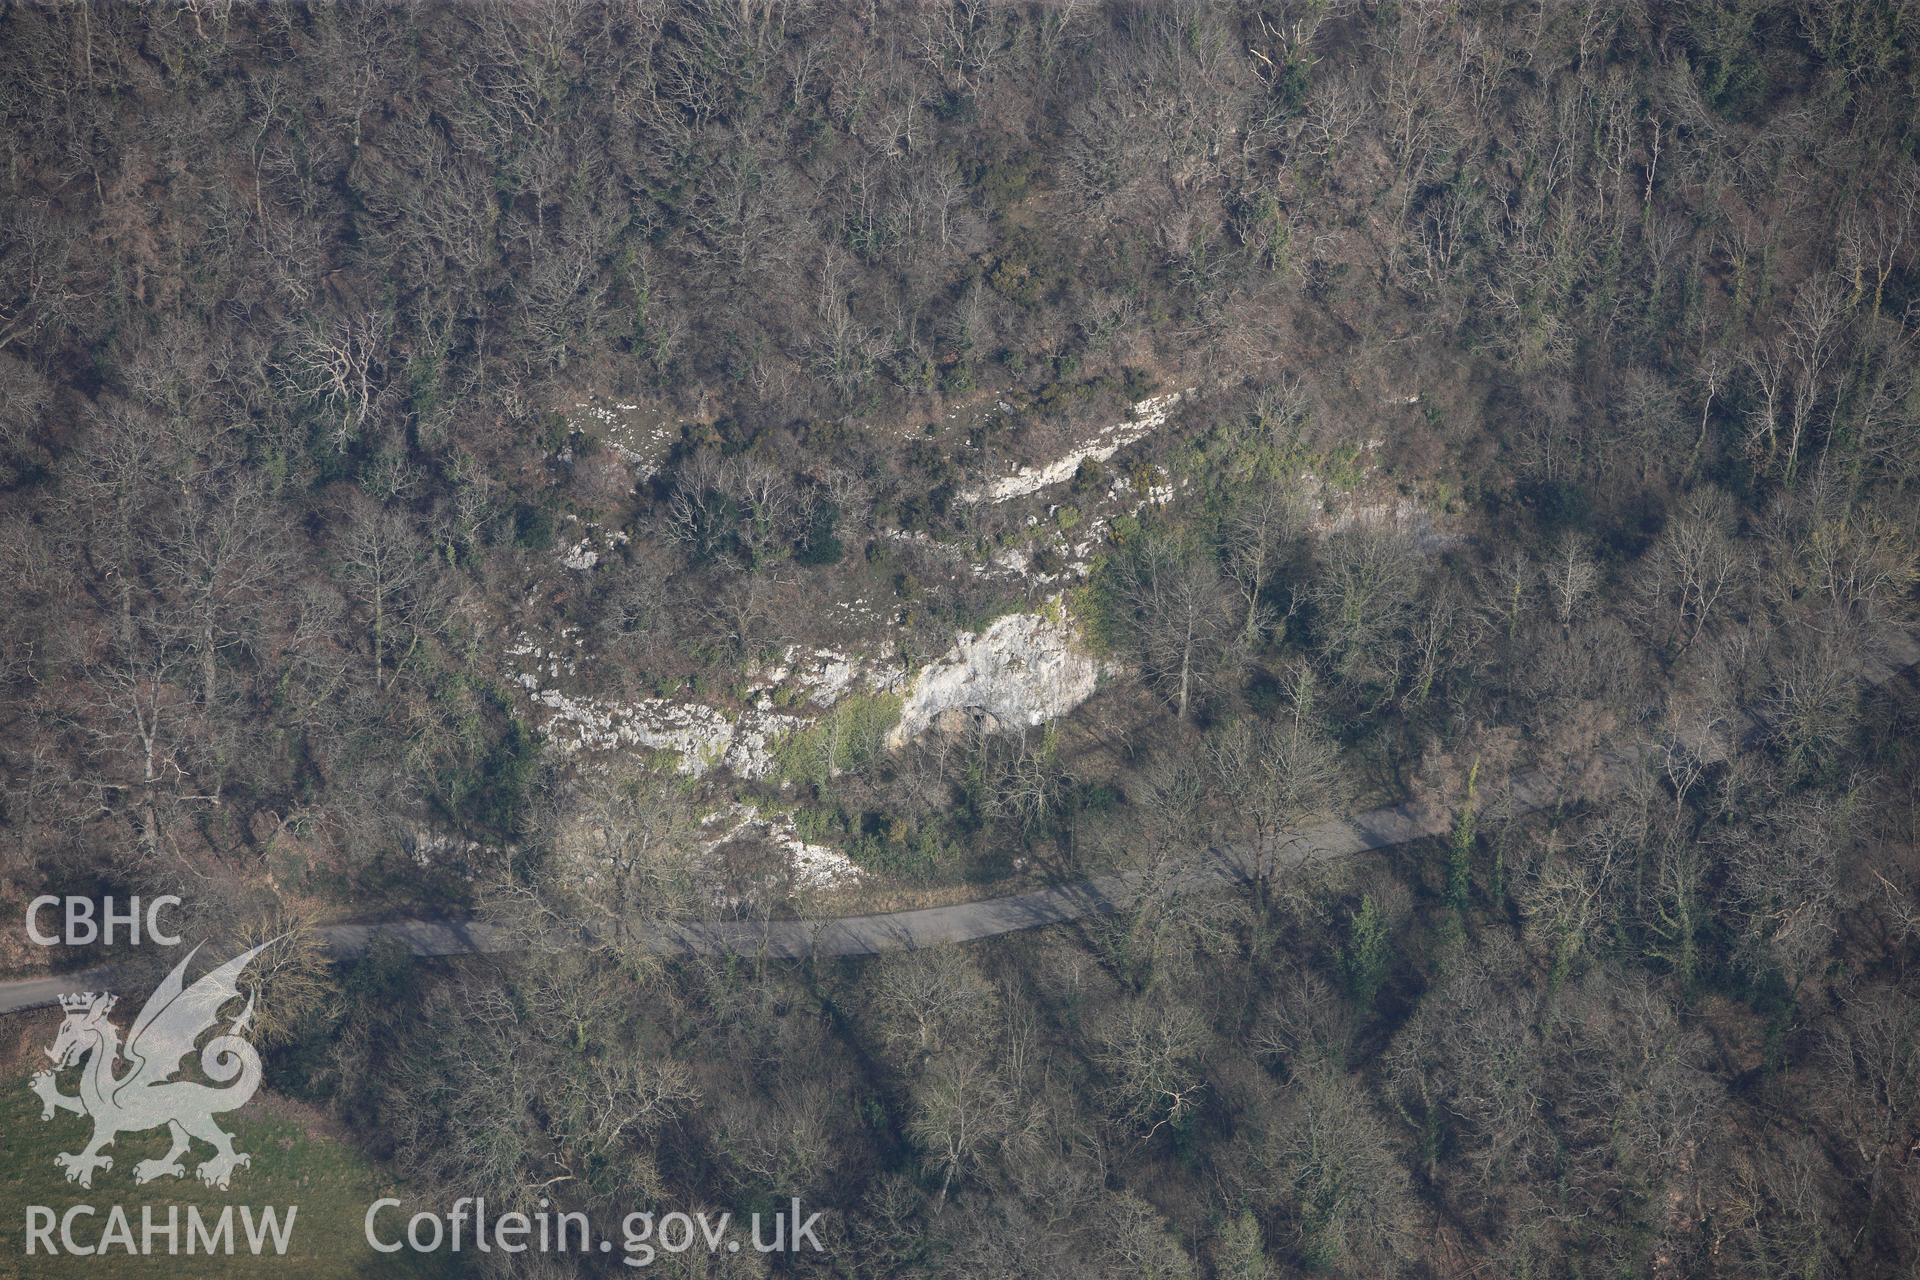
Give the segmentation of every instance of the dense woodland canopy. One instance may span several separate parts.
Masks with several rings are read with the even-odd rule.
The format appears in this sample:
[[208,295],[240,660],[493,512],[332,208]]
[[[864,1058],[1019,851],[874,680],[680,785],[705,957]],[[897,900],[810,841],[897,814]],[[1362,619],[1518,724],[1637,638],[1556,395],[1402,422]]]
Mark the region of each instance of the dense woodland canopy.
[[[831,1210],[831,1254],[791,1268],[869,1276],[1900,1276],[1920,1265],[1920,786],[1911,677],[1861,693],[1860,675],[1912,615],[1920,563],[1920,8],[1895,0],[1347,3],[261,5],[7,5],[0,21],[0,895],[14,908],[45,886],[182,892],[214,929],[263,931],[350,912],[477,909],[522,930],[526,949],[486,964],[289,960],[262,993],[275,1086],[332,1107],[412,1187],[515,1204],[546,1193],[600,1216],[643,1202],[752,1208],[793,1194]],[[637,921],[719,910],[691,852],[704,792],[643,761],[570,762],[543,746],[499,659],[507,625],[594,635],[635,689],[724,689],[770,647],[813,631],[825,584],[871,580],[897,619],[871,640],[917,663],[1007,604],[924,547],[985,548],[1049,507],[965,503],[963,488],[1155,393],[1193,386],[1169,430],[1109,465],[1168,477],[1171,496],[1112,526],[1074,604],[1122,677],[1056,730],[880,750],[853,715],[819,761],[790,769],[813,823],[907,881],[1142,870],[1140,894],[1113,917],[973,947],[855,962],[661,961],[633,941]],[[1173,872],[1216,839],[1281,839],[1310,811],[1410,794],[1457,814],[1453,836],[1226,895],[1185,892]],[[1463,531],[1438,548],[1387,524],[1320,528],[1299,474],[1352,468],[1369,441],[1388,481]],[[1503,779],[1626,745],[1648,761],[1623,790],[1524,817],[1504,808]],[[674,435],[658,470],[638,479],[566,415],[589,391],[656,406]],[[632,535],[590,578],[555,578],[554,551],[572,517]],[[1716,762],[1700,735],[1761,721],[1754,748]],[[957,441],[937,433],[955,407],[1000,403]]]

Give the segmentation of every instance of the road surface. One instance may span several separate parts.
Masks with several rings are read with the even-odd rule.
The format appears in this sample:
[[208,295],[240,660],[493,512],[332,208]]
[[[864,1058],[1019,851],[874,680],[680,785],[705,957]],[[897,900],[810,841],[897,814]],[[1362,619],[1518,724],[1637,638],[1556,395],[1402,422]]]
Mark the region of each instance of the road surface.
[[[1130,902],[1140,887],[1139,873],[1112,872],[1065,885],[920,910],[808,920],[735,921],[655,925],[647,944],[661,955],[738,954],[788,959],[855,956],[960,944],[1103,913]],[[1291,834],[1263,854],[1269,871],[1345,857],[1442,834],[1451,826],[1452,814],[1405,803],[1324,821]],[[483,922],[397,921],[327,926],[320,930],[331,952],[342,960],[364,953],[376,938],[395,941],[420,957],[510,950],[506,936]],[[1518,775],[1503,793],[1506,812],[1525,813],[1578,798],[1591,798],[1623,786],[1639,753],[1617,750],[1570,774],[1580,781],[1573,787],[1542,770]],[[111,966],[60,975],[0,982],[0,1015],[53,1003],[62,992],[115,989]],[[1176,887],[1202,889],[1245,882],[1259,870],[1262,855],[1251,850],[1214,848],[1175,878]],[[1920,641],[1904,631],[1883,637],[1881,656],[1870,659],[1861,676],[1870,687],[1879,687],[1920,662]],[[1750,719],[1717,733],[1697,732],[1686,745],[1699,757],[1712,762],[1758,742],[1765,726]]]

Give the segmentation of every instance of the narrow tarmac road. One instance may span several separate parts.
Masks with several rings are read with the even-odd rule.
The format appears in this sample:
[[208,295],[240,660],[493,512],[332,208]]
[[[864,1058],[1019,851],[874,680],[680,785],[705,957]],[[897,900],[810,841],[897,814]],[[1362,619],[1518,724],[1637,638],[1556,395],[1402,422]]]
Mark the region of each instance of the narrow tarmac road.
[[[760,921],[738,920],[658,926],[647,939],[652,950],[665,955],[736,954],[786,959],[857,956],[958,944],[1108,912],[1133,900],[1141,885],[1139,873],[1112,872],[1069,884],[1006,896],[903,912],[816,919]],[[1453,821],[1451,813],[1404,804],[1323,821],[1293,833],[1263,855],[1269,872],[1385,848],[1445,833]],[[335,958],[346,959],[364,953],[376,939],[395,940],[416,956],[434,956],[510,950],[502,932],[482,922],[397,921],[327,926],[320,931]],[[1536,770],[1516,776],[1503,793],[1505,810],[1519,814],[1620,789],[1642,752],[1614,751],[1580,769]],[[0,981],[0,1015],[49,1004],[68,991],[113,989],[116,973],[110,965],[63,975]],[[1197,890],[1248,882],[1260,869],[1260,851],[1215,848],[1175,879],[1175,887]],[[1869,660],[1861,675],[1868,687],[1877,689],[1920,662],[1920,640],[1903,630],[1882,637],[1881,655]],[[1758,743],[1766,729],[1755,719],[1719,731],[1698,730],[1686,745],[1705,761],[1716,761]]]

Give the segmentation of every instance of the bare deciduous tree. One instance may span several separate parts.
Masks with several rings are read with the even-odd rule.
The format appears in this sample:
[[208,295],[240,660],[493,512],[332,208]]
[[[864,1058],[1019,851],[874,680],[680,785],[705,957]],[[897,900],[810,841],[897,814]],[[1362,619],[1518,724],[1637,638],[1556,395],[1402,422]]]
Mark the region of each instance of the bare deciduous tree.
[[1420,579],[1416,552],[1400,530],[1364,522],[1330,535],[1323,549],[1323,568],[1308,591],[1315,608],[1315,626],[1322,646],[1342,675],[1350,679],[1384,679],[1398,674],[1405,644],[1402,629],[1410,618]]
[[1389,1128],[1356,1078],[1328,1066],[1303,1064],[1290,1081],[1285,1110],[1262,1155],[1303,1256],[1328,1264],[1384,1275],[1395,1269],[1414,1231],[1415,1213],[1410,1181]]
[[1303,533],[1306,522],[1303,500],[1292,488],[1262,481],[1251,486],[1241,494],[1223,523],[1226,569],[1245,606],[1241,643],[1251,645],[1273,624],[1272,611],[1265,603],[1266,590],[1285,556],[1288,545]]
[[646,948],[646,930],[659,921],[692,918],[700,913],[697,823],[681,778],[663,770],[631,767],[596,772],[579,778],[557,795],[544,823],[553,852],[540,899],[566,918],[560,922],[586,931],[592,944],[611,950],[628,963],[650,968],[657,963]]
[[399,649],[394,665],[404,662],[421,637],[420,590],[433,572],[423,540],[404,516],[390,508],[364,501],[353,504],[335,550],[340,568],[360,606],[366,611],[374,688],[389,688],[388,654]]
[[964,1179],[976,1171],[1000,1146],[1019,1141],[1027,1132],[1029,1117],[1020,1107],[1010,1087],[979,1053],[952,1052],[936,1060],[913,1088],[913,1109],[907,1130],[923,1152],[929,1168],[941,1174],[940,1200],[944,1202],[956,1178]]
[[1729,503],[1721,492],[1710,490],[1690,498],[1643,560],[1639,586],[1648,615],[1679,639],[1682,652],[1694,645],[1741,585],[1746,565],[1727,529],[1732,518]]
[[1197,697],[1210,686],[1232,631],[1221,575],[1203,548],[1176,530],[1146,530],[1116,557],[1111,581],[1119,618],[1139,652],[1147,678],[1169,699],[1181,721],[1189,718]]
[[1096,1059],[1110,1080],[1107,1093],[1111,1113],[1145,1141],[1165,1125],[1179,1125],[1199,1103],[1205,1084],[1201,1070],[1206,1042],[1204,1025],[1194,1009],[1170,1002],[1157,995],[1127,997],[1101,1022],[1094,1034],[1098,1046]]
[[1920,1140],[1920,1008],[1912,993],[1892,986],[1870,986],[1852,993],[1840,1015],[1825,1029],[1821,1042],[1823,1092],[1839,1118],[1858,1168],[1864,1173],[1869,1207],[1879,1207],[1889,1176],[1913,1189],[1912,1155]]
[[964,951],[948,948],[914,952],[877,961],[868,978],[872,990],[871,1004],[881,1024],[883,1036],[895,1047],[925,1058],[951,1050],[972,1049],[986,1032],[995,1001],[993,989],[981,978]]
[[1575,613],[1598,586],[1600,575],[1598,566],[1577,535],[1567,534],[1557,543],[1545,566],[1548,589],[1556,615],[1562,626],[1570,626]]

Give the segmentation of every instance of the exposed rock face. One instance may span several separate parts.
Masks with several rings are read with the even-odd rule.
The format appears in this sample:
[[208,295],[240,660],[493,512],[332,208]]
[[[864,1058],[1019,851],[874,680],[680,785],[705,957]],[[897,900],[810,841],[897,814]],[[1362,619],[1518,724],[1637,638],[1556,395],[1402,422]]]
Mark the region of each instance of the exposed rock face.
[[[506,651],[523,668],[513,676],[535,709],[541,729],[561,754],[643,748],[674,753],[682,772],[698,776],[722,764],[744,779],[772,774],[774,744],[855,689],[898,690],[903,680],[899,668],[830,651],[789,647],[775,665],[755,673],[749,696],[755,704],[735,714],[698,702],[644,697],[627,703],[563,690],[584,657],[577,635],[565,634],[550,651],[523,636]],[[1045,611],[1004,616],[978,634],[960,635],[947,655],[919,673],[905,697],[901,720],[889,735],[888,746],[896,748],[926,732],[1005,731],[1042,724],[1072,710],[1095,691],[1100,665],[1077,645],[1073,626],[1057,596]],[[776,711],[770,692],[785,689],[793,712]]]
[[1099,663],[1078,646],[1070,619],[1057,606],[1044,613],[1021,613],[999,619],[979,634],[960,636],[947,655],[919,673],[907,695],[899,723],[889,736],[889,745],[898,746],[916,737],[931,726],[978,722],[990,730],[1038,725],[1072,710],[1094,692],[1100,672]]
[[[561,553],[560,562],[565,568],[577,571],[591,570],[616,549],[627,545],[631,536],[623,530],[608,530],[594,522],[586,522],[582,525],[584,536],[573,542]],[[579,524],[578,517],[569,515],[568,521]]]
[[779,811],[763,814],[752,804],[736,804],[710,815],[702,824],[710,829],[704,846],[710,852],[734,841],[746,839],[763,841],[781,852],[792,872],[796,887],[819,889],[851,884],[863,878],[860,869],[841,851],[832,847],[806,842],[796,831],[790,814]]
[[961,501],[969,503],[998,503],[1029,494],[1070,479],[1084,461],[1105,461],[1164,425],[1173,409],[1191,389],[1186,392],[1176,392],[1137,402],[1132,406],[1129,420],[1109,425],[1085,445],[1050,463],[1036,467],[1023,467],[1014,474],[963,490],[959,495]]
[[762,711],[777,704],[776,694],[785,694],[790,705],[806,703],[820,709],[829,709],[850,691],[863,690],[897,692],[905,676],[902,667],[826,649],[808,649],[790,643],[773,663],[749,669],[748,697]]
[[[536,723],[557,752],[568,755],[648,749],[672,754],[681,772],[697,777],[723,766],[739,778],[765,778],[775,773],[774,746],[781,738],[813,723],[844,696],[857,691],[896,692],[906,681],[900,667],[861,655],[789,645],[772,661],[747,673],[746,708],[730,711],[707,703],[652,697],[623,700],[568,690],[593,658],[577,629],[565,628],[543,645],[524,633],[505,645],[511,679],[523,689]],[[1095,691],[1101,664],[1081,649],[1059,596],[1041,612],[1004,616],[980,633],[960,635],[946,656],[920,672],[905,695],[901,719],[887,743],[895,748],[927,732],[1000,732],[1044,723],[1072,710]],[[773,848],[790,866],[795,886],[825,888],[857,881],[861,872],[837,849],[803,840],[786,813],[758,814],[752,806],[736,805],[715,816],[709,848],[747,837]]]
[[[654,697],[625,701],[572,692],[566,688],[593,659],[577,629],[566,628],[545,648],[524,634],[504,649],[515,668],[510,678],[524,689],[541,730],[560,754],[642,748],[675,754],[680,772],[697,777],[722,764],[741,778],[763,778],[774,772],[774,745],[783,737],[814,722],[818,712],[831,707],[849,692],[860,690],[897,692],[904,679],[901,667],[826,650],[789,645],[774,665],[750,672],[749,707],[735,712],[701,702]],[[775,694],[793,711],[777,710]]]
[[976,730],[985,733],[998,733],[1002,728],[999,718],[991,713],[978,708],[968,707],[951,707],[932,717],[931,728],[934,733],[946,735],[961,735]]
[[669,752],[679,756],[679,771],[698,777],[721,763],[746,779],[766,776],[773,768],[772,744],[786,734],[810,722],[805,718],[751,709],[732,719],[719,709],[699,704],[653,698],[627,703],[567,695],[555,689],[535,689],[525,675],[531,701],[548,712],[540,726],[558,751],[568,755],[581,751],[638,747]]
[[584,656],[579,637],[570,630],[559,637],[550,651],[523,637],[505,650],[523,669],[513,675],[536,711],[537,723],[557,751],[567,755],[585,751],[613,751],[636,747],[674,753],[680,771],[697,777],[722,763],[744,778],[767,776],[773,768],[772,744],[781,737],[810,720],[758,706],[733,716],[708,704],[647,697],[628,702],[565,692],[559,685],[574,677]]

